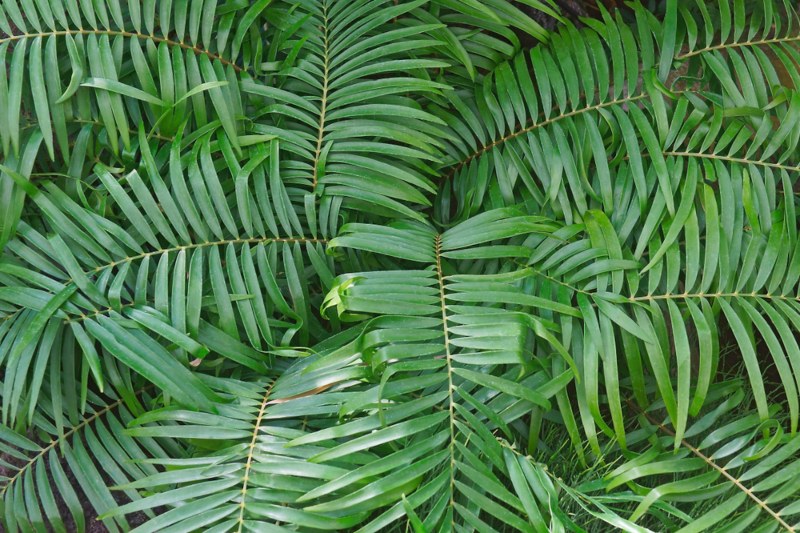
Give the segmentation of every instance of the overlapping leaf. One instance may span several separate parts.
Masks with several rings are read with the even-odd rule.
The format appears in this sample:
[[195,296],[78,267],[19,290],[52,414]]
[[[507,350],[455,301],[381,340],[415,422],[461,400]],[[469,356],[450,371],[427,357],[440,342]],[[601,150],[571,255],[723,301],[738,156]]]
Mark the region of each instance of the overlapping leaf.
[[[226,445],[227,436],[216,437],[223,449],[207,474],[215,479],[240,479],[241,497],[223,501],[207,513],[221,528],[256,529],[271,521],[287,521],[305,528],[337,529],[359,527],[361,531],[382,531],[403,517],[431,531],[460,524],[542,531],[571,528],[571,521],[557,506],[557,488],[546,472],[512,447],[536,438],[535,433],[519,434],[520,420],[533,411],[550,409],[551,399],[562,392],[573,376],[565,349],[554,339],[551,322],[538,319],[525,310],[545,308],[557,313],[578,314],[571,308],[520,292],[520,282],[532,274],[526,270],[477,275],[444,273],[472,256],[499,257],[514,245],[496,244],[511,238],[551,229],[540,220],[507,209],[481,215],[438,236],[428,227],[352,225],[330,245],[371,250],[387,239],[403,245],[414,262],[431,265],[427,270],[381,271],[339,276],[324,308],[336,307],[343,320],[367,318],[362,324],[328,340],[317,348],[318,353],[297,363],[263,391],[227,415],[252,429],[252,437],[242,432],[240,444]],[[166,410],[136,422],[180,420],[183,424],[158,428],[134,427],[132,435],[173,436],[207,435],[214,420],[189,417]],[[192,467],[185,477],[162,473],[141,483],[150,485],[174,479],[178,485],[151,499],[149,507],[169,502],[208,478]],[[170,510],[176,520],[200,520],[200,494],[187,505]],[[534,360],[528,355],[531,348],[553,356]],[[142,508],[136,503],[122,510]],[[385,248],[382,253],[402,255]]]
[[[151,513],[140,531],[237,530],[568,530],[612,527],[632,531],[796,528],[795,436],[800,413],[797,214],[794,190],[798,172],[797,16],[786,2],[666,2],[657,16],[638,5],[547,34],[528,14],[528,6],[559,18],[550,3],[490,1],[303,0],[296,2],[10,2],[0,3],[0,54],[9,66],[0,77],[2,164],[0,168],[0,348],[2,427],[4,525],[8,530],[81,527],[70,470],[109,529],[125,529],[131,512]],[[560,478],[539,461],[573,464],[586,471]],[[59,515],[59,497],[74,518]],[[530,37],[548,43],[526,49]],[[731,373],[742,379],[719,385]]]
[[650,423],[648,430],[654,437],[649,448],[642,450],[638,456],[615,469],[607,477],[606,488],[610,490],[627,485],[642,493],[644,497],[631,515],[632,520],[640,519],[655,502],[662,501],[681,501],[688,496],[696,501],[706,501],[709,505],[705,512],[692,517],[688,523],[677,522],[675,531],[702,531],[711,529],[748,527],[758,530],[790,530],[798,528],[797,492],[800,488],[791,480],[797,468],[797,450],[800,445],[797,435],[786,435],[777,421],[762,422],[758,414],[734,414],[741,406],[744,396],[738,383],[727,382],[713,388],[710,395],[716,405],[688,428],[677,452],[673,452],[673,432],[652,415],[645,415]]

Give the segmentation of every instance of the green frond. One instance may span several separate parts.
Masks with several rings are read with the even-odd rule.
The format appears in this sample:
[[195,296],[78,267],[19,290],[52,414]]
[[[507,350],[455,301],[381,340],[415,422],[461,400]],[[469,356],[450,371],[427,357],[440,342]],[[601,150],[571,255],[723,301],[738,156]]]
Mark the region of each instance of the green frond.
[[448,67],[448,63],[432,56],[430,50],[440,46],[440,41],[427,35],[442,26],[438,22],[424,23],[414,17],[414,10],[426,2],[406,2],[396,5],[383,0],[301,2],[297,9],[286,7],[286,12],[275,11],[281,20],[272,53],[279,57],[288,54],[278,70],[264,82],[249,79],[241,88],[258,99],[258,117],[267,118],[254,126],[255,131],[278,135],[293,157],[283,162],[286,178],[306,188],[308,201],[322,211],[342,197],[350,208],[372,210],[376,205],[384,214],[422,219],[411,205],[430,205],[430,196],[434,191],[431,164],[437,161],[441,146],[439,120],[422,109],[416,99],[427,94],[437,94],[447,86],[430,78],[433,72]]
[[713,389],[714,407],[708,410],[688,428],[676,451],[672,451],[674,432],[660,421],[656,412],[643,414],[642,418],[652,439],[649,447],[641,450],[638,458],[625,462],[607,475],[604,484],[608,492],[626,486],[642,497],[630,518],[638,521],[656,501],[672,501],[678,508],[692,506],[702,511],[676,531],[716,531],[721,528],[737,530],[748,528],[758,531],[791,530],[798,527],[797,483],[793,472],[797,467],[797,451],[800,441],[796,435],[786,435],[775,419],[764,423],[756,413],[745,416],[733,413],[743,403],[744,395],[734,382]]
[[[652,42],[639,43],[628,26],[607,16],[604,24],[580,30],[569,27],[552,36],[549,43],[519,54],[511,61],[503,63],[472,90],[447,93],[453,111],[438,110],[452,132],[448,137],[447,159],[442,172],[448,180],[442,185],[458,199],[456,220],[470,216],[486,198],[497,208],[520,194],[544,206],[549,203],[558,214],[567,206],[562,188],[579,196],[573,200],[580,211],[585,201],[579,193],[582,186],[591,187],[591,197],[610,203],[612,195],[604,135],[633,127],[624,110],[640,105],[652,96],[663,99],[654,83],[640,83],[642,75],[646,80],[655,61]],[[577,143],[598,160],[579,155],[577,165],[559,161]],[[449,213],[440,207],[436,214],[444,221],[449,220]],[[585,168],[590,166],[593,184],[587,181]],[[625,135],[625,142],[636,142],[632,135]],[[570,182],[562,184],[564,173]]]
[[[89,519],[82,508],[82,499],[88,499],[98,515],[117,507],[123,501],[138,501],[141,497],[136,491],[112,492],[108,484],[122,484],[157,473],[156,467],[142,460],[146,458],[164,457],[183,453],[179,444],[168,439],[135,439],[123,433],[125,426],[154,400],[149,384],[138,390],[131,388],[130,376],[122,369],[109,379],[113,383],[101,396],[86,388],[86,378],[77,369],[69,336],[50,326],[46,342],[59,347],[47,364],[62,371],[52,374],[58,377],[46,384],[41,393],[32,431],[26,436],[4,425],[0,431],[0,447],[4,452],[2,463],[4,474],[0,481],[0,499],[7,531],[53,530],[63,532],[84,530]],[[124,531],[131,527],[123,517],[102,521],[108,531]],[[76,410],[71,400],[80,396],[80,411]]]
[[[188,163],[188,187],[177,146],[172,150],[167,187],[154,160],[145,160],[147,182],[134,170],[121,182],[100,165],[92,178],[107,191],[107,209],[120,212],[128,222],[120,225],[75,202],[52,182],[37,188],[24,181],[19,182],[42,213],[49,237],[22,222],[18,238],[9,242],[1,269],[6,279],[0,297],[8,306],[4,322],[29,330],[28,338],[10,354],[9,364],[27,348],[34,350],[51,318],[75,333],[98,384],[102,386],[102,371],[91,363],[98,358],[93,343],[98,340],[110,353],[172,394],[178,402],[196,405],[206,402],[193,391],[200,383],[177,362],[199,364],[212,350],[211,365],[217,354],[257,371],[265,370],[269,351],[288,344],[297,335],[301,341],[324,333],[311,310],[319,304],[310,299],[312,275],[323,288],[331,284],[333,264],[322,248],[325,241],[306,235],[282,184],[277,163],[279,142],[273,141],[271,155],[261,146],[253,149],[254,159],[235,172],[236,190],[225,194],[210,155],[209,138],[195,144],[197,159]],[[145,342],[151,351],[144,358],[125,347]],[[29,367],[24,365],[5,377],[15,376],[21,385]],[[229,196],[239,203],[232,212],[228,207]],[[14,417],[17,410],[3,412]]]
[[[652,199],[652,173],[656,175],[670,215],[675,211],[666,173],[670,156],[721,158],[726,161],[778,168],[795,153],[795,98],[774,74],[776,62],[768,57],[735,61],[734,71],[728,72],[730,58],[715,58],[716,49],[697,50],[697,58],[710,64],[702,77],[690,78],[685,74],[694,60],[671,52],[650,35],[606,14],[603,23],[596,21],[582,31],[567,26],[543,45],[500,65],[475,88],[448,93],[448,110],[433,108],[449,125],[447,157],[441,171],[447,178],[442,190],[457,199],[454,221],[473,214],[487,201],[492,208],[527,200],[567,221],[579,220],[587,209],[600,208],[608,214],[627,209],[614,203],[619,196],[614,176],[630,174],[642,213]],[[789,8],[768,5],[762,8],[773,18],[796,17]],[[453,216],[445,206],[436,205],[437,217],[446,223]],[[666,74],[657,73],[657,66],[664,58],[669,68]],[[637,20],[646,17],[641,7],[635,7]],[[761,85],[743,82],[745,74]],[[778,129],[774,116],[786,121]],[[781,29],[791,36],[794,25]],[[771,17],[764,27],[772,27]]]
[[[230,136],[237,131],[236,123],[243,114],[237,84],[239,74],[257,69],[262,51],[253,39],[257,27],[263,23],[263,11],[271,0],[262,0],[249,6],[232,7],[198,2],[129,2],[124,6],[116,1],[85,3],[71,0],[66,2],[23,2],[8,0],[0,5],[0,28],[6,35],[0,39],[0,59],[11,67],[0,91],[0,104],[6,111],[1,115],[0,130],[4,154],[19,151],[21,130],[25,127],[25,118],[30,116],[41,131],[51,160],[57,147],[65,163],[70,161],[71,148],[69,140],[77,122],[103,124],[104,142],[116,153],[129,149],[131,141],[130,127],[141,121],[165,135],[173,135],[189,115],[197,128],[206,126],[212,108]],[[122,63],[122,55],[131,60]]]
[[[222,365],[218,355],[256,371],[265,371],[271,352],[296,342],[327,335],[313,312],[333,280],[334,260],[324,252],[325,240],[314,237],[308,223],[302,224],[280,175],[278,140],[252,146],[241,166],[224,139],[212,148],[211,137],[200,138],[191,152],[182,157],[179,140],[172,145],[168,161],[155,162],[142,133],[143,175],[135,170],[120,178],[100,164],[86,181],[93,185],[105,213],[119,213],[121,224],[72,199],[52,181],[36,187],[17,174],[16,178],[41,213],[41,229],[21,222],[17,238],[8,243],[1,270],[5,278],[0,297],[5,305],[3,321],[28,331],[29,339],[9,354],[10,365],[28,348],[34,349],[51,319],[75,334],[98,385],[103,386],[102,358],[112,356],[150,379],[182,404],[210,407],[202,386],[184,365]],[[21,387],[30,374],[30,365],[9,366],[7,372]],[[135,353],[142,342],[149,347],[146,354]],[[98,340],[106,351],[98,355],[94,343]],[[225,190],[222,184],[235,180],[235,187]]]
[[[623,376],[630,376],[631,385],[642,408],[649,404],[645,397],[646,383],[652,379],[672,421],[677,443],[682,437],[688,418],[700,412],[719,365],[719,323],[728,323],[742,356],[761,420],[769,418],[762,364],[756,354],[755,337],[763,339],[779,375],[789,410],[791,431],[796,431],[798,418],[797,345],[791,330],[797,325],[797,281],[794,202],[787,176],[779,206],[770,214],[768,205],[761,209],[747,170],[738,165],[701,166],[696,159],[675,160],[670,175],[682,175],[681,196],[676,199],[676,214],[665,227],[657,219],[665,215],[663,202],[655,202],[637,235],[627,235],[600,211],[588,211],[583,225],[566,226],[537,245],[529,263],[541,280],[542,290],[560,289],[580,309],[581,321],[561,329],[571,332],[572,338],[561,338],[563,344],[571,346],[581,374],[587,376],[577,395],[590,441],[594,441],[594,423],[624,444],[625,434],[621,386]],[[603,381],[613,429],[601,409],[600,391]],[[769,227],[761,223],[765,210]]]

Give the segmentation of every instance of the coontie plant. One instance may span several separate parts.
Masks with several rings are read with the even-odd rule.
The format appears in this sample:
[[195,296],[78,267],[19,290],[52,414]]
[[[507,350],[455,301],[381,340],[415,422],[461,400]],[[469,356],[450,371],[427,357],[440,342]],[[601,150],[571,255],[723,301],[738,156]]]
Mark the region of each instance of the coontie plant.
[[800,21],[787,0],[668,1],[592,10],[595,16],[570,21],[550,0],[261,0],[256,2],[71,0],[0,0],[0,361],[0,502],[6,531],[526,531],[795,531],[800,523],[799,437],[800,407],[800,254],[796,188],[800,172]]

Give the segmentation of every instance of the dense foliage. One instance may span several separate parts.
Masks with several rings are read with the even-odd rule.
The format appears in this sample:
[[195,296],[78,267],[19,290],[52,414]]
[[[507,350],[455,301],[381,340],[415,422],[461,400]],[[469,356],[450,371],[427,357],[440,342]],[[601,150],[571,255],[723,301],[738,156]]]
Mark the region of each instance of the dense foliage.
[[[800,245],[795,189],[800,175],[800,21],[787,0],[666,1],[650,10],[636,4],[572,24],[545,0],[171,0],[0,0],[0,320],[0,498],[5,531],[82,531],[98,519],[108,531],[257,531],[795,531],[800,523],[800,346]],[[544,30],[538,11],[558,21],[556,31]]]

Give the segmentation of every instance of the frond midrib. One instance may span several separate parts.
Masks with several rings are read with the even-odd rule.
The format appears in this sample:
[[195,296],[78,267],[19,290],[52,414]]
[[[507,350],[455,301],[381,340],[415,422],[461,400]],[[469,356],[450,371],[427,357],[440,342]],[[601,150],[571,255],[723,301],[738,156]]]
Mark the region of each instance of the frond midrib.
[[763,46],[775,44],[794,42],[800,41],[800,35],[790,36],[780,38],[762,39],[755,41],[744,41],[740,42],[724,43],[708,47],[698,49],[676,56],[676,59],[681,60],[686,59],[705,53],[713,51],[744,47],[749,46]]
[[329,77],[329,23],[327,11],[327,0],[323,0],[322,5],[322,15],[323,19],[322,24],[323,68],[323,83],[321,96],[319,122],[318,127],[315,151],[312,163],[312,191],[316,191],[319,178],[319,170],[320,158],[325,135],[325,125],[328,99]]
[[[441,263],[441,256],[442,238],[441,234],[437,234],[434,242],[435,246],[436,270],[439,293],[444,341],[447,374],[449,427],[450,436],[448,446],[450,458],[448,467],[450,472],[449,481],[449,506],[453,509],[455,502],[455,471],[456,467],[455,452],[455,417],[453,391],[454,391],[451,348],[448,325],[448,321],[444,278]],[[454,527],[454,514],[452,514],[452,521],[450,527]]]
[[[243,244],[256,244],[272,242],[299,243],[317,243],[324,244],[328,242],[326,239],[295,237],[284,238],[278,237],[257,237],[255,238],[240,238],[183,245],[146,252],[106,264],[84,272],[87,275],[96,274],[121,264],[134,262],[148,257],[166,254],[183,250],[200,249],[216,246],[221,246]],[[82,314],[75,318],[66,317],[63,322],[81,322],[115,310],[111,308],[104,309],[94,309],[92,313]],[[11,319],[17,315],[19,311],[0,318],[0,322]],[[74,281],[72,277],[62,282],[66,285]],[[136,305],[132,302],[120,306],[124,308]]]
[[[715,292],[653,293],[638,296],[632,295],[625,297],[630,303],[673,300],[671,301],[680,301],[690,299],[709,299],[726,298],[730,299],[745,298],[761,299],[769,301],[776,300],[791,302],[800,302],[800,296],[795,296],[783,294],[777,294],[758,292],[732,291],[734,292]],[[563,286],[572,291],[590,296],[596,295],[597,293],[579,288],[567,282],[532,267],[528,267],[534,275],[536,275]]]
[[[690,443],[682,438],[680,442],[683,447],[702,460],[710,467],[717,471],[739,490],[744,493],[757,505],[766,512],[781,526],[791,533],[797,530],[789,524],[774,510],[763,500],[756,496],[751,489],[747,487],[738,479],[727,471],[727,469],[719,464]],[[638,408],[630,399],[628,403],[633,406],[636,410],[645,416],[649,422],[665,433],[673,437],[676,435],[672,430],[653,418],[649,413]]]
[[250,68],[237,65],[234,61],[224,57],[207,49],[191,45],[181,41],[177,41],[164,37],[132,31],[107,29],[71,29],[67,30],[54,30],[45,32],[27,33],[15,35],[9,35],[0,39],[0,45],[7,42],[12,42],[27,39],[64,36],[69,35],[94,35],[119,36],[131,38],[137,38],[144,41],[148,40],[157,44],[164,43],[169,47],[175,47],[191,51],[197,55],[206,55],[209,59],[219,61],[223,64],[231,67],[237,72],[245,72],[250,73]]
[[532,122],[529,120],[525,125],[521,125],[510,133],[483,146],[455,164],[444,176],[445,180],[452,178],[458,171],[473,160],[480,157],[495,148],[524,134],[568,118],[616,105],[621,105],[639,100],[648,96],[640,91],[636,94],[580,108],[564,113],[559,114],[553,117],[540,122]]
[[247,450],[247,456],[242,481],[241,498],[241,502],[239,506],[239,512],[237,529],[237,533],[241,533],[244,523],[245,518],[246,500],[249,481],[249,476],[252,465],[258,437],[266,408],[269,402],[271,392],[277,380],[273,380],[267,387],[262,399],[256,419],[251,441]]
[[683,293],[675,294],[671,293],[659,294],[654,294],[643,296],[632,296],[627,299],[632,302],[656,300],[681,300],[699,298],[757,298],[769,300],[796,301],[800,302],[800,296],[774,295],[769,293],[745,292],[733,291],[735,292],[699,293]]
[[[105,128],[106,124],[98,120],[87,119],[73,116],[65,119],[66,123],[89,125],[96,127]],[[39,127],[39,122],[35,120],[35,117],[28,116],[24,111],[20,114],[30,122],[20,125],[20,131]],[[166,142],[173,142],[176,137],[162,135],[156,132],[151,132],[147,134],[152,138],[153,138]],[[133,136],[138,135],[139,131],[129,127],[127,132]],[[70,148],[75,144],[71,141],[69,144]]]
[[[717,160],[733,163],[744,164],[749,164],[782,170],[789,172],[800,172],[800,165],[793,166],[777,163],[773,163],[768,161],[743,158],[700,152],[674,151],[662,151],[663,156],[688,157],[692,157]],[[642,156],[648,155],[643,153]]]
[[[218,246],[225,246],[229,244],[255,244],[271,242],[302,243],[327,243],[326,239],[299,237],[254,237],[252,238],[247,238],[225,239],[217,241],[209,241],[175,246],[143,253],[99,266],[91,270],[83,272],[86,274],[95,274],[107,269],[127,262],[131,262],[157,255],[161,255],[173,252]],[[64,283],[72,282],[71,278]]]
[[[102,271],[127,262],[128,263],[146,258],[151,256],[162,255],[182,250],[201,249],[217,246],[225,246],[231,244],[256,244],[272,242],[301,243],[327,243],[326,239],[306,238],[286,238],[264,237],[251,238],[241,239],[241,238],[183,245],[174,247],[147,252],[104,265],[83,273],[88,274],[96,274]],[[109,308],[105,309],[95,309],[93,314],[83,315],[76,319],[67,318],[64,322],[77,321],[83,321],[96,316],[110,312],[114,309]],[[132,302],[122,307],[129,307],[136,304]],[[71,277],[65,283],[65,285],[73,281]]]

